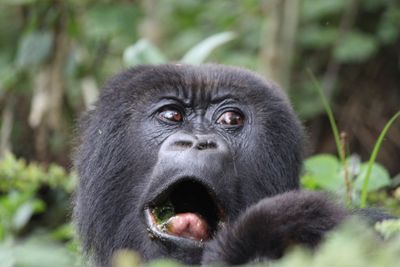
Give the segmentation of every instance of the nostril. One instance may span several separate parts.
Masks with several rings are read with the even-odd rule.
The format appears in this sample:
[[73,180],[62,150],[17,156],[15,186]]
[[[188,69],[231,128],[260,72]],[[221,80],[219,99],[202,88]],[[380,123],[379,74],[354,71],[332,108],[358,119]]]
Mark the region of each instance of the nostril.
[[180,148],[191,148],[193,146],[193,142],[189,141],[185,141],[182,140],[174,142],[174,144],[173,145]]
[[197,149],[200,150],[211,149],[215,149],[217,148],[217,144],[215,142],[211,141],[205,141],[203,142],[199,142],[196,146]]

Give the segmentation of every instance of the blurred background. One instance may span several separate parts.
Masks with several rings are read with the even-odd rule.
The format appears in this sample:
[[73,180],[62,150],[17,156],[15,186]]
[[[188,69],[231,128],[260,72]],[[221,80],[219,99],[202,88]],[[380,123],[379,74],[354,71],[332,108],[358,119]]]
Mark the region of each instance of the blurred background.
[[[336,172],[323,175],[337,176],[337,152],[331,128],[321,99],[307,72],[307,68],[316,76],[331,106],[340,130],[346,133],[344,144],[346,155],[352,159],[350,166],[361,167],[368,160],[378,137],[387,122],[400,108],[400,2],[396,0],[235,0],[206,1],[186,0],[95,0],[0,0],[0,245],[0,266],[16,266],[16,255],[30,255],[30,264],[21,266],[32,266],[32,258],[42,262],[44,256],[64,260],[67,267],[76,259],[65,255],[77,249],[77,242],[73,240],[73,230],[69,222],[71,213],[70,197],[77,179],[71,170],[74,131],[77,119],[95,100],[103,84],[109,77],[127,67],[144,63],[183,62],[195,64],[210,62],[240,66],[254,70],[278,82],[287,92],[309,135],[307,154],[323,156],[310,161],[303,186],[314,189],[332,189],[338,186],[318,184],[317,174],[325,171],[317,166],[328,166]],[[400,122],[395,122],[387,134],[378,154],[376,172],[384,181],[372,188],[368,201],[398,212],[400,204]],[[325,153],[332,154],[327,161]],[[42,253],[51,249],[55,253]]]

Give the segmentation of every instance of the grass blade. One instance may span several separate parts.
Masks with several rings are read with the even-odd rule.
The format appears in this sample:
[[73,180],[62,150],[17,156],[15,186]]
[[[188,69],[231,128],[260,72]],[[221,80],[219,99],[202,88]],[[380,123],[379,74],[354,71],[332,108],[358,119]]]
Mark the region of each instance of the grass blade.
[[371,174],[372,167],[376,159],[377,155],[379,151],[384,138],[386,134],[392,125],[395,121],[400,115],[400,111],[399,111],[387,122],[384,128],[380,134],[374,146],[373,151],[369,159],[367,171],[365,176],[362,190],[361,195],[361,200],[360,205],[361,209],[366,207],[368,188],[369,179]]
[[309,76],[312,81],[314,86],[317,90],[320,97],[324,106],[324,108],[328,116],[329,120],[334,136],[336,146],[341,163],[343,164],[345,160],[344,152],[343,152],[341,144],[340,139],[338,128],[334,118],[333,113],[327,99],[326,98],[320,85],[313,74],[310,69],[306,69]]
[[190,64],[199,64],[203,63],[206,59],[215,49],[224,44],[234,39],[236,35],[234,32],[223,32],[211,36],[202,41],[189,50],[183,57],[180,62]]

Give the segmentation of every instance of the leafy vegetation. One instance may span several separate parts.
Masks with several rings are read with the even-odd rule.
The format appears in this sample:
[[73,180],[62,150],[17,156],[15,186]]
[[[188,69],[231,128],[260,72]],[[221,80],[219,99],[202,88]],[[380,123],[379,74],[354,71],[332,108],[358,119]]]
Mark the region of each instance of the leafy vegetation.
[[[325,190],[338,195],[351,207],[378,206],[400,215],[400,152],[398,118],[400,65],[398,60],[400,36],[400,3],[393,1],[364,0],[360,1],[326,0],[280,1],[286,5],[272,5],[273,1],[246,0],[242,1],[151,0],[130,2],[122,0],[78,1],[1,0],[0,6],[0,266],[10,267],[25,266],[83,266],[73,228],[70,222],[72,194],[76,180],[74,173],[65,170],[70,164],[73,131],[77,117],[95,101],[99,92],[99,85],[122,68],[145,63],[162,63],[170,61],[197,64],[204,62],[216,62],[247,67],[272,78],[285,87],[294,105],[310,132],[310,145],[312,153],[319,152],[306,160],[301,181],[303,187],[312,190]],[[400,260],[399,221],[394,220],[376,224],[375,229],[385,238],[384,242],[375,238],[373,233],[357,222],[351,222],[330,236],[317,253],[295,248],[286,258],[269,266],[396,266]],[[116,256],[116,267],[137,266],[141,262],[132,252],[122,252],[121,257]],[[180,266],[176,263],[163,261],[147,264],[151,266]],[[317,77],[306,76],[305,69]]]
[[[0,163],[0,258],[1,266],[55,266],[73,266],[79,259],[76,254],[78,250],[77,242],[73,240],[74,232],[71,224],[65,222],[66,216],[69,209],[69,203],[72,191],[75,185],[75,179],[73,175],[68,175],[62,167],[53,164],[45,168],[35,163],[27,163],[21,159],[17,159],[11,154],[7,154]],[[49,191],[47,197],[43,197],[43,191]],[[53,219],[61,215],[61,219]],[[55,220],[50,222],[47,220]]]
[[[321,245],[317,253],[313,253],[307,249],[298,247],[294,248],[281,260],[252,266],[265,266],[282,267],[293,266],[306,267],[329,266],[338,267],[349,266],[354,267],[397,266],[399,260],[400,246],[400,238],[393,233],[400,233],[399,229],[400,221],[388,221],[376,227],[387,233],[392,239],[384,243],[376,238],[376,233],[372,232],[370,228],[357,221],[350,221],[328,236],[327,241]],[[115,255],[114,262],[115,267],[129,267],[143,266],[138,255],[131,251],[121,251]],[[146,267],[173,266],[178,267],[183,265],[170,261],[163,260],[145,264]]]
[[[375,163],[376,158],[380,149],[385,136],[393,124],[400,115],[400,110],[387,122],[377,140],[368,163],[355,162],[354,158],[346,159],[346,144],[344,138],[340,138],[338,128],[331,108],[324,94],[323,90],[310,70],[307,71],[320,97],[328,117],[330,123],[339,157],[339,162],[333,155],[319,155],[309,158],[305,163],[305,176],[302,177],[302,183],[306,188],[313,189],[323,189],[332,191],[336,191],[345,186],[347,195],[347,202],[350,207],[354,205],[354,196],[362,209],[365,208],[367,203],[367,196],[368,192],[375,191],[390,185],[390,179],[389,174],[385,168],[379,164]],[[349,161],[352,168],[349,168]]]

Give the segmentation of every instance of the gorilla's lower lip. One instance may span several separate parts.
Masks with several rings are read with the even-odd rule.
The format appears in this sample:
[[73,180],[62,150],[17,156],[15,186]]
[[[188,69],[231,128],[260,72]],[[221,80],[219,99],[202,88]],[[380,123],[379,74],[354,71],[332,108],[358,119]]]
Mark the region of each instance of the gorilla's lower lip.
[[150,203],[145,210],[145,217],[150,237],[158,238],[162,240],[179,241],[185,240],[184,243],[195,245],[201,245],[203,241],[208,241],[222,224],[223,213],[222,210],[213,196],[213,192],[206,186],[194,180],[183,180],[172,185],[165,192],[161,192],[160,197]]

